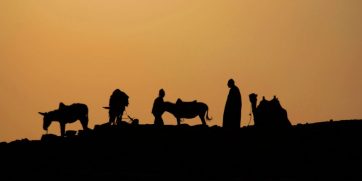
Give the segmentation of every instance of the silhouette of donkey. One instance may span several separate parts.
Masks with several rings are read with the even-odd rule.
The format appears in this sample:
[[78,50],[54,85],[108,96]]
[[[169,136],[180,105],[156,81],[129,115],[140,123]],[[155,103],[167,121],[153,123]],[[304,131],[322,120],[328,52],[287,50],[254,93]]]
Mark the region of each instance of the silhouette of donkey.
[[43,115],[43,129],[47,131],[52,121],[58,121],[60,124],[61,134],[62,138],[65,134],[65,125],[68,123],[72,123],[78,120],[80,120],[83,130],[88,130],[88,109],[87,105],[79,103],[75,103],[69,106],[62,103],[60,103],[58,108],[59,109],[48,112],[39,112],[39,114]]
[[205,114],[207,120],[211,120],[208,115],[208,106],[204,103],[195,101],[191,102],[184,102],[180,99],[178,99],[176,103],[166,102],[164,102],[164,110],[172,114],[176,117],[177,121],[177,125],[180,125],[181,121],[181,118],[186,118],[190,119],[199,116],[201,120],[203,125],[207,125],[205,119]]

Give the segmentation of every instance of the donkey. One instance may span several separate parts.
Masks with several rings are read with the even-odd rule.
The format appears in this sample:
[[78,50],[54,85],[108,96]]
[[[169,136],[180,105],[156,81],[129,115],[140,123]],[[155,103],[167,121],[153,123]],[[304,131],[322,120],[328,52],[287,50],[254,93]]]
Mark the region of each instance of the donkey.
[[213,118],[209,118],[208,113],[208,107],[205,103],[201,102],[194,101],[190,102],[184,102],[180,99],[178,99],[176,103],[166,102],[164,102],[164,111],[166,111],[170,113],[176,117],[177,121],[177,125],[180,125],[181,121],[181,118],[185,118],[189,119],[194,118],[197,116],[199,116],[203,125],[207,125],[205,119],[210,120]]
[[58,108],[59,109],[48,112],[39,112],[43,117],[43,128],[46,132],[52,121],[57,121],[60,123],[60,127],[61,135],[63,138],[65,135],[65,125],[68,123],[72,123],[78,120],[80,120],[83,130],[88,130],[88,109],[87,105],[79,103],[75,103],[69,106],[62,103],[60,103]]

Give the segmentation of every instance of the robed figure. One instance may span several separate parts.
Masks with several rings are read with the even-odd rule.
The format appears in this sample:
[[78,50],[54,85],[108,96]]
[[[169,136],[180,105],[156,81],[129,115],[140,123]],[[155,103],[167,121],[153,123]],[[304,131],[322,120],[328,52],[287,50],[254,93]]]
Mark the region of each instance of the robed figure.
[[227,99],[224,111],[223,118],[223,127],[226,128],[240,128],[241,118],[241,112],[242,104],[241,95],[239,89],[235,84],[234,80],[230,79],[228,82],[228,86],[230,89]]

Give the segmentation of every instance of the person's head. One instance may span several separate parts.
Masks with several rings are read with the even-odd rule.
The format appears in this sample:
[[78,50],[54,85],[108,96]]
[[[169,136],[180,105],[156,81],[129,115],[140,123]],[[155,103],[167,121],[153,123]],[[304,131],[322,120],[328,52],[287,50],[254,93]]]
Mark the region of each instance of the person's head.
[[160,89],[159,92],[159,97],[164,97],[165,95],[165,91],[162,89]]
[[115,89],[117,90],[114,90],[112,94],[120,94],[121,93],[120,89]]
[[227,84],[229,88],[236,86],[235,85],[235,83],[233,79],[229,79],[228,83]]

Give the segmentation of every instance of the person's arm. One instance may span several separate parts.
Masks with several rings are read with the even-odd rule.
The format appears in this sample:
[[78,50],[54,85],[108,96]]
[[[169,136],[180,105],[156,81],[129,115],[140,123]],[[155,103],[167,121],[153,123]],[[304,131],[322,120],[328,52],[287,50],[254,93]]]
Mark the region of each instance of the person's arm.
[[152,114],[155,114],[157,105],[157,99],[156,99],[153,104],[152,110]]

